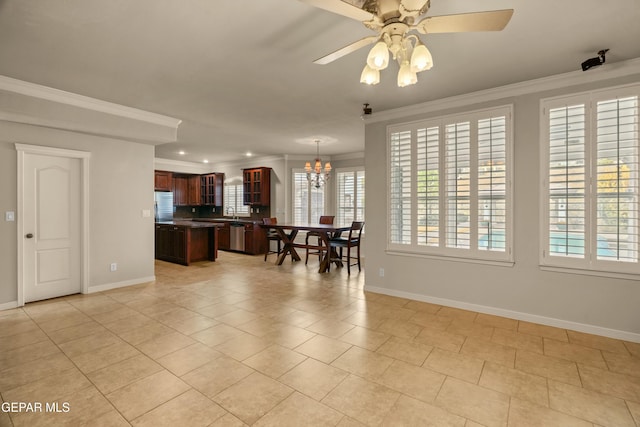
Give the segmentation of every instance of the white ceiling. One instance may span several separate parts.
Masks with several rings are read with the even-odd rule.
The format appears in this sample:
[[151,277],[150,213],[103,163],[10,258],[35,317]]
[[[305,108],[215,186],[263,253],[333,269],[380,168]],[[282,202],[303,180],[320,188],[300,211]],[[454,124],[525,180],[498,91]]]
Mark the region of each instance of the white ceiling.
[[[396,85],[397,64],[383,71],[379,86],[363,86],[358,80],[368,51],[367,47],[327,65],[315,65],[311,61],[372,33],[359,22],[312,7],[297,0],[0,0],[0,74],[34,83],[182,119],[177,142],[156,147],[156,157],[200,162],[204,157],[215,163],[241,159],[247,150],[259,155],[315,153],[314,138],[332,142],[321,146],[322,154],[345,154],[364,150],[364,126],[361,118],[363,102],[370,103],[374,112],[581,69],[581,62],[608,47],[607,64],[640,57],[640,0],[433,0],[429,15],[436,15],[513,8],[516,12],[503,32],[421,35],[434,56],[435,68],[419,74],[417,85],[401,88]],[[183,157],[176,154],[181,149],[188,153]]]

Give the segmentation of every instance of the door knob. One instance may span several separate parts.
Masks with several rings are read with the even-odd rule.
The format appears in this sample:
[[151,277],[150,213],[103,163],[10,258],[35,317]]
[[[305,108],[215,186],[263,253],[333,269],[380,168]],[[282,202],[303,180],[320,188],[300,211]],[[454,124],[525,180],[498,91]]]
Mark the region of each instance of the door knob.
[[29,239],[33,238],[33,234],[31,233],[29,233],[24,236],[28,239]]

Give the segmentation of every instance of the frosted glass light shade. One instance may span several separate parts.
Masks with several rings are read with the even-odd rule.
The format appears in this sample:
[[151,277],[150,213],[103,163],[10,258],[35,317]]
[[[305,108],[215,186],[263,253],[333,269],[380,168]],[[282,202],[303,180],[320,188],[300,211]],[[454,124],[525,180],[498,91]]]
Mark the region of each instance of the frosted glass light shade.
[[380,74],[378,70],[373,69],[366,64],[361,75],[360,82],[365,84],[372,85],[378,84],[380,81]]
[[418,72],[431,69],[433,65],[433,61],[431,53],[425,45],[421,43],[418,43],[413,50],[411,57],[411,61],[410,65],[413,72]]
[[397,83],[399,87],[403,87],[417,83],[417,77],[416,73],[411,70],[411,67],[408,61],[405,61],[401,66],[398,75]]
[[387,46],[385,42],[381,40],[382,41],[378,41],[370,51],[367,58],[367,65],[371,68],[375,70],[381,70],[385,69],[388,65],[389,61],[389,51]]

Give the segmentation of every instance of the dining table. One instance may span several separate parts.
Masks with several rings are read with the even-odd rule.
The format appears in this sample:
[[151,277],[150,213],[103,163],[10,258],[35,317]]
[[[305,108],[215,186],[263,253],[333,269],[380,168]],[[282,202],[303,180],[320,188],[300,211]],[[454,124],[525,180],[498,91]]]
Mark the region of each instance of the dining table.
[[[350,225],[344,226],[338,226],[330,224],[272,224],[268,225],[262,225],[262,227],[274,230],[282,240],[283,248],[277,259],[276,264],[281,265],[287,256],[291,257],[292,261],[300,261],[301,259],[295,248],[322,250],[322,255],[319,268],[320,273],[329,272],[332,259],[338,267],[342,267],[342,262],[337,256],[335,249],[331,249],[330,242],[331,238],[339,237],[342,233],[350,230]],[[309,245],[302,243],[295,243],[295,239],[300,231],[307,232],[312,232],[316,233],[320,240],[319,245]]]

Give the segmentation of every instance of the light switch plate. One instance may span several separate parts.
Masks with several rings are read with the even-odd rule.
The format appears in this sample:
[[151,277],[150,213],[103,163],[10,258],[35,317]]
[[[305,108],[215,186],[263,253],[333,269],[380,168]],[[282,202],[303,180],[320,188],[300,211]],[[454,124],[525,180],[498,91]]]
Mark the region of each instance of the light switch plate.
[[145,210],[142,210],[142,217],[147,218],[151,216],[151,211],[147,209],[143,209]]
[[10,222],[15,221],[15,212],[13,211],[8,211],[6,212],[5,213],[5,221]]

